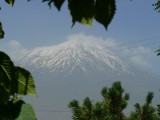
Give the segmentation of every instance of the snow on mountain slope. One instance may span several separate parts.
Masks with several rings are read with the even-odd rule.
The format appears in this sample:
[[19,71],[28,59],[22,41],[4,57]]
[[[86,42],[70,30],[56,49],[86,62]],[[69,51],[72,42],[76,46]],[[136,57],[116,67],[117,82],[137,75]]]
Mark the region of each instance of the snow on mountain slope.
[[19,63],[23,65],[24,66],[34,66],[38,69],[46,68],[50,70],[50,72],[57,71],[64,71],[68,70],[71,72],[77,67],[81,68],[84,72],[87,70],[88,66],[98,70],[104,70],[107,68],[106,67],[116,71],[124,72],[128,72],[128,65],[120,59],[112,54],[106,47],[105,45],[100,42],[91,41],[87,40],[69,40],[69,41],[62,43],[58,45],[46,47],[39,47],[34,49],[26,55],[19,60]]

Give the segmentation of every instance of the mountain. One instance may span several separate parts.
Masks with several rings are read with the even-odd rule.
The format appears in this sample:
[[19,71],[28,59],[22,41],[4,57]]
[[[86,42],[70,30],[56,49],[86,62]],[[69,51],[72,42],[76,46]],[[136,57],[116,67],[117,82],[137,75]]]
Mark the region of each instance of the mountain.
[[143,102],[148,91],[154,91],[156,95],[155,100],[155,104],[159,99],[158,95],[159,83],[159,78],[149,73],[140,70],[128,64],[119,58],[110,51],[103,42],[98,41],[78,40],[71,40],[60,44],[48,47],[42,47],[36,48],[31,51],[19,60],[17,64],[29,69],[32,73],[37,87],[38,94],[38,98],[33,99],[29,98],[25,98],[33,104],[36,109],[38,117],[38,120],[45,120],[43,119],[52,120],[54,119],[59,120],[71,120],[71,114],[67,108],[67,104],[73,99],[76,99],[81,101],[87,96],[96,101],[101,99],[100,94],[101,89],[106,86],[110,86],[114,81],[121,81],[122,85],[126,91],[130,93],[131,99],[126,113],[129,113],[132,108],[134,103],[139,102]]
[[85,42],[82,40],[83,41],[75,40],[71,40],[64,43],[54,46],[37,48],[33,50],[25,56],[20,59],[19,62],[26,66],[32,66],[32,65],[37,69],[47,69],[51,72],[58,71],[64,72],[69,70],[71,74],[76,68],[80,68],[82,71],[86,72],[89,68],[93,68],[96,70],[105,71],[106,67],[115,71],[120,72],[127,72],[128,70],[128,65],[120,59],[112,54],[110,51],[106,49],[106,46],[99,43],[93,43],[90,41]]

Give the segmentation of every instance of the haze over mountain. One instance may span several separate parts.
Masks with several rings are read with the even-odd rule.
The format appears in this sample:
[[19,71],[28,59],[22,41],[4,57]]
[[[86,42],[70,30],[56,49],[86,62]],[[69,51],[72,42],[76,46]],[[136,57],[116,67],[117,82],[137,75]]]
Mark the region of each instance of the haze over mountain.
[[[86,40],[80,39],[82,40],[70,40],[65,42],[58,45],[47,47],[40,47],[34,49],[23,57],[16,63],[27,68],[31,71],[35,79],[36,84],[38,92],[38,98],[37,99],[29,101],[34,105],[37,110],[38,120],[45,120],[43,119],[52,120],[54,119],[59,120],[70,120],[72,115],[68,112],[67,105],[72,99],[77,99],[81,101],[87,96],[88,96],[95,100],[100,100],[100,92],[102,88],[106,86],[110,86],[114,81],[121,81],[123,86],[128,93],[129,91],[131,98],[129,104],[128,112],[133,107],[133,103],[140,102],[145,99],[148,91],[153,91],[156,93],[158,93],[159,85],[159,78],[156,77],[148,73],[142,71],[129,65],[125,62],[112,53],[106,46],[103,42],[97,41],[92,41]],[[155,98],[155,102],[159,101],[158,94],[156,94]],[[43,115],[41,114],[43,110]]]
[[25,56],[24,57],[19,60],[21,61],[23,65],[28,66],[32,66],[32,65],[38,69],[42,69],[46,68],[47,69],[51,72],[56,71],[61,71],[61,72],[69,70],[71,74],[71,72],[72,72],[78,67],[85,72],[91,67],[93,67],[97,70],[101,70],[103,71],[107,68],[117,71],[122,72],[127,72],[128,70],[128,65],[120,59],[112,54],[107,48],[106,50],[106,46],[100,43],[93,41],[93,44],[92,41],[76,40],[71,40],[64,43],[54,46],[37,48],[33,50]]

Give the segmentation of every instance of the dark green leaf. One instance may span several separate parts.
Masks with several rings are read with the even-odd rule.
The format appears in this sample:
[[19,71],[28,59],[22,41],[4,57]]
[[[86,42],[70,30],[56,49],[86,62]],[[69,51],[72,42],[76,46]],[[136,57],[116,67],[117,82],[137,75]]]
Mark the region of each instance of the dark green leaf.
[[26,103],[22,104],[21,110],[19,116],[14,120],[36,120],[36,116],[34,111],[31,105],[29,104],[24,104]]
[[90,25],[92,23],[94,12],[94,0],[68,0],[68,7],[70,11],[70,13],[72,17],[72,21],[73,25],[72,26],[76,23],[74,22],[80,22],[78,23],[86,24]]
[[0,120],[14,120],[10,113],[11,113],[10,108],[11,107],[7,104],[8,105],[4,104],[6,105],[0,105]]
[[107,30],[108,26],[112,20],[114,16],[116,9],[116,5],[115,0],[96,0],[95,9],[95,19],[100,23],[101,23]]
[[26,95],[37,95],[34,83],[32,76],[30,72],[22,68],[18,67],[16,67],[17,79],[17,85],[12,86],[17,88],[14,88],[12,89],[17,91],[13,91],[19,94]]
[[6,104],[0,105],[0,120],[16,120],[14,119],[18,117],[21,110],[22,103],[23,104],[25,103],[21,100],[18,100],[18,101],[14,103],[11,101]]
[[127,92],[124,97],[126,99],[124,100],[129,100],[129,94]]
[[1,22],[0,23],[0,39],[3,38],[4,38],[4,33]]
[[14,5],[15,0],[5,0],[6,2],[12,6]]
[[156,0],[158,1],[154,4],[152,5],[156,8],[154,9],[158,11],[159,13],[160,11],[160,0]]
[[0,86],[0,105],[6,105],[8,103],[10,95],[4,88]]
[[153,92],[148,92],[148,94],[146,98],[146,103],[149,104],[150,104],[152,100],[154,95]]
[[71,108],[78,108],[79,106],[79,102],[77,100],[73,100],[69,103],[68,107]]
[[13,101],[12,100],[9,106],[11,107],[11,112],[12,110],[11,114],[14,119],[18,117],[19,115],[23,104],[24,104],[26,103],[22,100],[19,100],[15,102]]
[[92,109],[92,104],[91,100],[87,97],[88,98],[85,98],[83,102],[83,106],[90,110]]
[[107,97],[106,96],[108,90],[107,87],[104,87],[101,92],[101,94],[103,97]]
[[12,81],[14,78],[15,72],[15,68],[12,61],[10,59],[8,55],[3,52],[0,52],[0,86],[3,86],[5,90],[8,90],[6,91],[11,92],[9,91],[10,89],[10,85]]
[[48,4],[51,8],[51,4],[54,3],[55,7],[60,11],[61,7],[63,4],[65,0],[44,0],[41,2],[48,2]]
[[157,52],[157,56],[159,56],[160,54],[160,49],[156,50],[158,51],[154,51]]

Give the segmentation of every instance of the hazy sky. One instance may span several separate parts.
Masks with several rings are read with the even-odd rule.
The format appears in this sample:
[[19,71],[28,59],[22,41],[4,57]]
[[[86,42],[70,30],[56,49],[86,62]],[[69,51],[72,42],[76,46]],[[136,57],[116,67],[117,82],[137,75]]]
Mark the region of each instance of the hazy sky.
[[94,21],[92,27],[85,26],[78,23],[71,29],[72,21],[67,6],[66,2],[62,7],[61,12],[58,12],[55,7],[49,8],[46,3],[42,3],[35,0],[30,1],[32,2],[27,2],[27,0],[16,0],[15,4],[13,8],[8,5],[2,0],[0,2],[1,7],[0,16],[3,27],[6,33],[4,39],[0,41],[0,49],[7,51],[10,56],[14,59],[20,57],[28,51],[36,47],[54,45],[65,41],[75,36],[79,37],[80,36],[86,38],[91,35],[95,39],[100,39],[106,41],[110,46],[110,48],[115,48],[114,52],[128,61],[143,68],[151,70],[152,72],[159,73],[160,69],[160,57],[157,57],[154,51],[158,48],[160,48],[160,37],[159,30],[160,26],[159,23],[160,17],[160,13],[157,12],[152,5],[155,2],[152,0],[147,1],[137,0],[129,1],[131,0],[117,0],[117,10],[115,16],[113,20],[109,26],[107,32],[103,26]]

